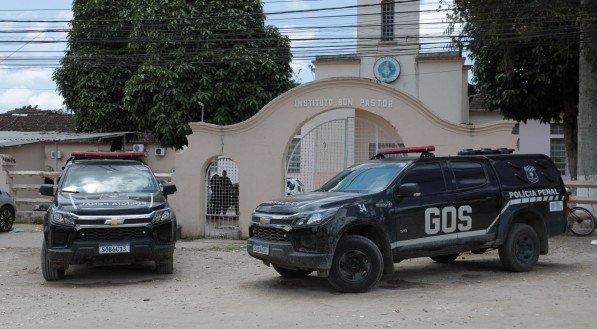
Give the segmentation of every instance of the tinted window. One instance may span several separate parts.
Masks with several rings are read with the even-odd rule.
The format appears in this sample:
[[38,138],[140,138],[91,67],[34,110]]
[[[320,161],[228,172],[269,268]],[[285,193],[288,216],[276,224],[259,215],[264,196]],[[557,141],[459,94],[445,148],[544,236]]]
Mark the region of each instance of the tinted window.
[[410,183],[416,183],[418,184],[422,195],[446,192],[446,187],[442,171],[439,163],[426,163],[424,164],[418,164],[411,168],[404,178],[402,179],[401,184]]
[[455,177],[457,189],[464,189],[482,186],[487,182],[487,180],[482,164],[475,162],[471,162],[459,161],[455,162],[451,161],[450,166]]

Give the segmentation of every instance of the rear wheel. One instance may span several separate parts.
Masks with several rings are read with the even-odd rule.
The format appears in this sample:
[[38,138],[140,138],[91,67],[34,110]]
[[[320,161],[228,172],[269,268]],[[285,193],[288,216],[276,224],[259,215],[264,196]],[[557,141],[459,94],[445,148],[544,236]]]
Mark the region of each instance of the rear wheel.
[[502,246],[499,247],[499,256],[504,267],[511,271],[520,272],[530,271],[538,261],[540,244],[539,243],[539,239],[532,227],[526,224],[513,224],[511,227],[505,242]]
[[46,281],[57,281],[63,279],[65,275],[65,269],[61,268],[57,268],[51,263],[47,257],[47,248],[44,240],[42,247],[41,255],[41,259],[42,275]]
[[362,236],[354,235],[343,237],[339,242],[335,252],[328,280],[333,287],[342,292],[350,292],[355,293],[368,291],[378,282],[381,277],[383,269],[383,259],[379,248],[370,240]]
[[274,265],[273,264],[273,268],[283,277],[290,278],[301,278],[306,277],[313,272],[310,270],[296,270],[288,269]]
[[433,261],[440,263],[450,263],[456,260],[459,255],[458,253],[454,254],[451,254],[434,256],[430,257]]
[[173,272],[173,256],[170,257],[165,259],[157,260],[155,261],[156,267],[156,272],[159,274],[172,274]]
[[594,232],[595,228],[595,220],[592,214],[587,209],[580,207],[575,207],[570,210],[567,218],[570,226],[570,231],[574,234],[578,236],[586,236],[590,235]]
[[13,225],[13,223],[15,219],[15,214],[13,210],[8,206],[2,206],[0,209],[0,232],[6,232],[10,231]]

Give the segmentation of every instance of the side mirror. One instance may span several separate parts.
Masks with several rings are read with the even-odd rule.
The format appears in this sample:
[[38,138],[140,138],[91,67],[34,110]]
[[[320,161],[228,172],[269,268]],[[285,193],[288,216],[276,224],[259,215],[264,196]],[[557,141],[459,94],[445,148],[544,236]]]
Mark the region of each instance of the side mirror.
[[41,195],[48,196],[54,196],[54,186],[51,184],[42,184],[39,188],[39,190],[38,190]]
[[416,183],[406,183],[399,186],[397,195],[401,197],[417,197],[421,195],[419,185]]
[[172,194],[173,194],[178,191],[176,187],[175,184],[168,182],[163,182],[162,185],[162,194],[165,196]]

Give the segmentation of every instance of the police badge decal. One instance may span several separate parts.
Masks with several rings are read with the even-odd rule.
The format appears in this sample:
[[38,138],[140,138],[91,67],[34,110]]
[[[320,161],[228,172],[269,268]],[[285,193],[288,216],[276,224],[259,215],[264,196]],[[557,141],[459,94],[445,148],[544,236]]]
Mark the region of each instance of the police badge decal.
[[526,171],[526,176],[529,182],[532,183],[536,183],[539,181],[539,177],[536,170],[534,166],[530,165],[528,165],[524,167],[525,173]]

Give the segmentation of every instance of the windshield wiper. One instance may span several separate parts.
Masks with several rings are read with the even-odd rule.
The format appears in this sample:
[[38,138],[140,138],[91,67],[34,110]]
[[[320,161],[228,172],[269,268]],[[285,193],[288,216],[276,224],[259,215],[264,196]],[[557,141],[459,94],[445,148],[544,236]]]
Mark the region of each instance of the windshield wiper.
[[61,190],[61,192],[66,193],[80,193],[80,191],[74,190],[63,190],[65,189]]

